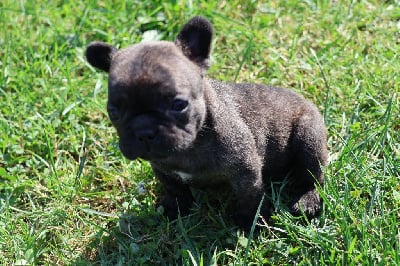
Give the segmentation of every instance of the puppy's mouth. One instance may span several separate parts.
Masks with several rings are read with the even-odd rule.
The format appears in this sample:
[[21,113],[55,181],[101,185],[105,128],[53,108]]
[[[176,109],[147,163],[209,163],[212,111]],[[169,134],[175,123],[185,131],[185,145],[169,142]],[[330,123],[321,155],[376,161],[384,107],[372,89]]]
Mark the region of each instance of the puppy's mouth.
[[164,159],[176,153],[187,149],[190,145],[190,138],[180,138],[176,139],[172,137],[169,138],[165,136],[157,136],[151,139],[129,138],[120,138],[119,146],[122,153],[126,158],[130,160],[134,160],[140,158],[151,161],[162,159]]
[[159,149],[155,149],[153,144],[152,144],[147,141],[138,142],[138,141],[133,142],[131,141],[124,141],[120,140],[119,146],[122,153],[126,158],[130,160],[134,160],[138,158],[141,158],[147,160],[163,159],[163,158],[167,157],[167,153],[164,151]]

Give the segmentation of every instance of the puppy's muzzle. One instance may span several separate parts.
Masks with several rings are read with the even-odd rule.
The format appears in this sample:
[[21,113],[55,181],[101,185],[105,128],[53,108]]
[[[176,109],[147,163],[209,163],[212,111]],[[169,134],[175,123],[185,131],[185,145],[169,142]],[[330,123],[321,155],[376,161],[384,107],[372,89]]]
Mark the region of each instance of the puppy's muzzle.
[[145,129],[136,130],[134,133],[135,137],[145,146],[147,152],[150,152],[152,143],[155,138],[157,134],[156,130],[147,128]]
[[150,151],[155,140],[158,134],[158,129],[154,126],[154,122],[151,117],[150,117],[146,115],[140,115],[136,117],[128,124],[127,129],[130,135],[136,139],[138,143],[144,147],[147,152],[151,152]]

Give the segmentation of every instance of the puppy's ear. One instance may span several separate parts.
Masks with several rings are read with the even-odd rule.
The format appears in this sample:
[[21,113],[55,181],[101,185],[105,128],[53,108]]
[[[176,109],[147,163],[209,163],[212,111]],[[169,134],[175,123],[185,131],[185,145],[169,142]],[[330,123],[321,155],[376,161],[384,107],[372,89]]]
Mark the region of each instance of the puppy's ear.
[[109,72],[111,61],[111,60],[117,49],[110,45],[106,43],[102,42],[93,42],[88,45],[88,46],[86,50],[86,56],[87,60],[92,66],[107,72]]
[[175,44],[179,47],[188,58],[193,61],[201,67],[205,69],[209,69],[209,60],[211,45],[213,34],[213,30],[212,26],[210,22],[204,18],[200,16],[194,16],[190,21],[185,24],[175,40]]

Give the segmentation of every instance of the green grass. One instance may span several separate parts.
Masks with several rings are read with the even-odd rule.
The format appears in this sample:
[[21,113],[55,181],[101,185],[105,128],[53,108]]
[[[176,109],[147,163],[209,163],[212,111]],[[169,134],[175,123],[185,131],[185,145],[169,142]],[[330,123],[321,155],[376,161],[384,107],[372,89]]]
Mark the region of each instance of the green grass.
[[[400,1],[261,1],[74,1],[18,1],[4,0],[0,5],[0,265],[156,265],[160,264],[207,265],[262,265],[400,265],[400,33]],[[324,116],[329,132],[330,163],[326,170],[326,185],[321,191],[325,201],[322,215],[308,224],[289,216],[279,186],[266,196],[272,199],[277,209],[273,224],[251,240],[233,225],[227,202],[202,193],[190,216],[169,223],[154,206],[161,189],[146,161],[126,161],[118,151],[116,135],[106,116],[107,76],[89,67],[84,58],[85,45],[94,40],[103,40],[122,48],[146,38],[173,40],[182,24],[196,13],[208,17],[214,25],[216,34],[209,76],[217,79],[264,83],[292,88],[317,104]]]

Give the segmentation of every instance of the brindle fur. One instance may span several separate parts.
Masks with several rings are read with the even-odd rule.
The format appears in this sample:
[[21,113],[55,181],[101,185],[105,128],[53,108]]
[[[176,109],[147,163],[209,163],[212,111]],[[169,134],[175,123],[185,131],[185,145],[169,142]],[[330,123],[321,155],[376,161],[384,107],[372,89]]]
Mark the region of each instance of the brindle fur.
[[[150,162],[155,174],[165,187],[165,195],[161,203],[164,207],[166,215],[171,218],[188,214],[193,200],[190,187],[227,187],[233,192],[236,205],[234,218],[237,224],[244,229],[249,229],[265,189],[265,182],[271,178],[282,179],[289,173],[293,184],[291,211],[296,215],[304,213],[310,218],[316,215],[321,207],[321,200],[316,188],[316,184],[322,185],[324,177],[321,168],[327,163],[326,131],[322,117],[315,106],[293,91],[264,85],[227,83],[209,79],[204,75],[208,68],[213,28],[206,19],[197,16],[191,19],[183,28],[174,42],[144,42],[119,50],[105,43],[93,42],[87,48],[87,59],[90,64],[109,73],[108,111],[119,136],[121,152],[129,159],[143,158]],[[261,207],[261,214],[266,218],[269,214],[268,201]],[[183,104],[184,109],[176,108],[173,104]]]

